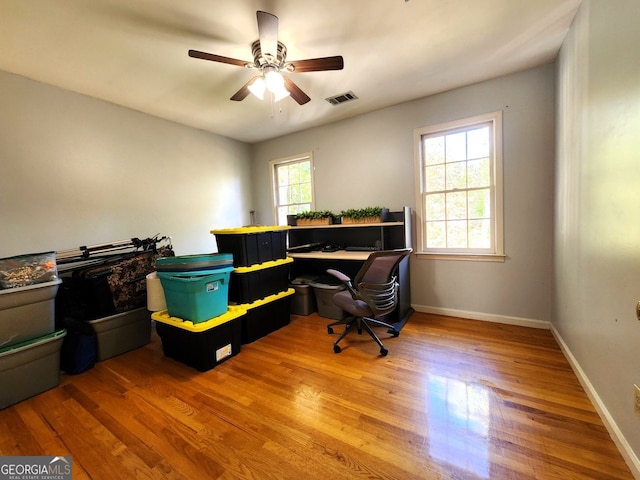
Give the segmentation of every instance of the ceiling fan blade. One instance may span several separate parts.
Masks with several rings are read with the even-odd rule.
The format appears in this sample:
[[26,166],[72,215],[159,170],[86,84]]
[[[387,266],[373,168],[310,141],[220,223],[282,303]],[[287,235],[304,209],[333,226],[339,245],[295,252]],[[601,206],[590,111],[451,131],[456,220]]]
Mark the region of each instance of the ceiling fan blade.
[[285,82],[285,88],[290,92],[290,96],[300,105],[302,105],[310,101],[310,97],[299,88],[293,81],[286,77],[283,77]]
[[245,99],[248,95],[250,92],[249,88],[259,77],[260,79],[260,75],[257,75],[252,78],[242,87],[230,98],[230,100],[235,101],[241,101]]
[[330,70],[342,70],[344,66],[343,56],[333,56],[331,57],[327,57],[287,62],[294,67],[293,71],[297,73],[306,72]]
[[245,61],[222,56],[204,52],[193,50],[189,50],[188,53],[190,57],[217,62],[240,66],[244,67],[251,64],[253,63]]
[[278,23],[278,17],[267,12],[261,11],[257,11],[257,19],[261,52],[263,56],[270,55],[274,58],[277,58]]

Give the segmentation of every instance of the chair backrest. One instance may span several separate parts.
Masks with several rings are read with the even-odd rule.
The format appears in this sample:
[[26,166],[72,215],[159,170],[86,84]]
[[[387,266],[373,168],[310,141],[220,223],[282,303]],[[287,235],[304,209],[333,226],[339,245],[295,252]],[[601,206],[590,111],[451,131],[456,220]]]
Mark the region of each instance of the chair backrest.
[[412,252],[412,248],[373,252],[355,276],[353,283],[359,297],[368,304],[375,316],[379,316],[387,314],[391,312],[395,309],[397,302],[397,293],[398,285],[394,274],[399,263]]

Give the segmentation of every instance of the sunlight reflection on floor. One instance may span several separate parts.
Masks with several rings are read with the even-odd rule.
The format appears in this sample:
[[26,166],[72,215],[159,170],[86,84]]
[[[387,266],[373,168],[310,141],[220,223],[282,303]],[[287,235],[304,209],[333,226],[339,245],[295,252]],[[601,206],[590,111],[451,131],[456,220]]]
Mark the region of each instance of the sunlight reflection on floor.
[[489,391],[481,385],[465,383],[459,380],[429,374],[427,382],[427,412],[429,419],[429,444],[430,453],[433,458],[455,466],[483,478],[489,478]]

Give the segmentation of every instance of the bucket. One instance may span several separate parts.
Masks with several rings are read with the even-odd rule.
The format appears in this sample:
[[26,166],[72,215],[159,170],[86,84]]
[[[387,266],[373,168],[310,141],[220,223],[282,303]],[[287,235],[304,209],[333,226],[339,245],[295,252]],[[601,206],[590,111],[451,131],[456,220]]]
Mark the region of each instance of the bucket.
[[147,298],[147,310],[152,312],[166,310],[166,302],[161,281],[156,272],[152,272],[146,276]]

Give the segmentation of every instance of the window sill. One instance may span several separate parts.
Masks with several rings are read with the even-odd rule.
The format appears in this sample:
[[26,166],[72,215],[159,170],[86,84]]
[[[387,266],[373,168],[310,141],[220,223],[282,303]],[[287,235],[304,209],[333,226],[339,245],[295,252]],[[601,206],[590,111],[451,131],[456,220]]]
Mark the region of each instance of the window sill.
[[506,258],[506,254],[482,254],[460,253],[439,253],[417,252],[414,254],[418,259],[431,260],[475,261],[486,262],[505,262]]

